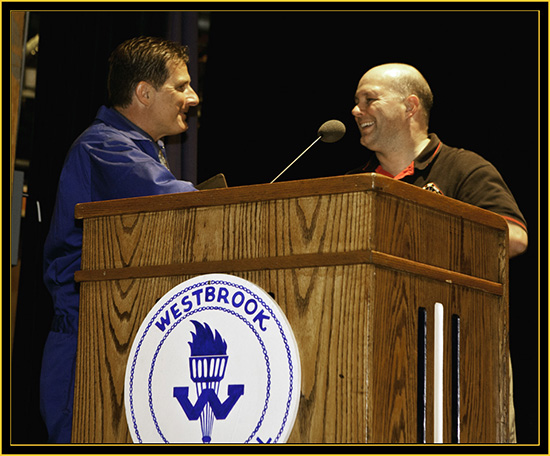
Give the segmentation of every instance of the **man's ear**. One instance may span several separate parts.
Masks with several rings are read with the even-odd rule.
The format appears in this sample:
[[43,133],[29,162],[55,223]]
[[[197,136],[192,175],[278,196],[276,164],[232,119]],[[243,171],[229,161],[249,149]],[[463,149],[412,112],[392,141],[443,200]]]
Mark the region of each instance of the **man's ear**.
[[415,95],[411,95],[406,98],[404,102],[406,107],[406,112],[412,116],[420,109],[420,102],[419,98]]
[[153,100],[154,93],[153,87],[148,83],[144,81],[140,81],[137,85],[134,92],[137,99],[141,104],[145,106],[149,106]]

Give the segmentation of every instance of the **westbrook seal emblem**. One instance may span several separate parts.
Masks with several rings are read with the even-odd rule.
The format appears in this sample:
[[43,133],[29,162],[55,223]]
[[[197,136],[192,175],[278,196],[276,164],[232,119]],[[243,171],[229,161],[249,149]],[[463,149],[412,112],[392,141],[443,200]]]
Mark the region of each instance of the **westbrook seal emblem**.
[[300,360],[294,336],[284,314],[275,301],[261,288],[239,277],[223,274],[210,274],[197,277],[182,283],[171,290],[155,304],[142,324],[133,343],[126,370],[125,389],[125,404],[127,421],[133,441],[138,443],[285,443],[291,433],[298,407],[300,392]]
[[198,333],[194,334],[193,340],[190,344],[191,348],[191,355],[189,359],[191,380],[196,384],[197,402],[194,407],[188,399],[188,387],[174,387],[174,393],[189,420],[196,420],[200,418],[203,443],[210,443],[214,419],[225,419],[237,401],[244,391],[244,385],[228,385],[228,392],[229,397],[222,405],[218,396],[220,383],[224,376],[228,358],[226,351],[227,345],[221,338],[217,330],[215,338],[207,323],[203,327],[199,322],[191,321],[195,326]]

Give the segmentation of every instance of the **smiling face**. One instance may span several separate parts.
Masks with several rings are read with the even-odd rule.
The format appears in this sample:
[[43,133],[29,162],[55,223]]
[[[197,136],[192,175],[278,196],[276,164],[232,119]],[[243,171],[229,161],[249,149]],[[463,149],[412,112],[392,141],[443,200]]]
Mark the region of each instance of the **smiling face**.
[[355,96],[355,106],[352,111],[361,134],[360,143],[372,151],[382,152],[386,149],[394,146],[403,136],[407,129],[406,118],[407,107],[403,96],[392,88],[392,74],[375,69],[366,73],[361,79],[358,85]]
[[152,101],[148,111],[149,122],[148,133],[156,140],[166,136],[179,134],[187,130],[188,126],[186,121],[188,109],[192,106],[196,106],[199,102],[198,96],[190,85],[191,81],[186,64],[182,62],[168,64],[169,76],[165,82],[160,88],[151,90]]

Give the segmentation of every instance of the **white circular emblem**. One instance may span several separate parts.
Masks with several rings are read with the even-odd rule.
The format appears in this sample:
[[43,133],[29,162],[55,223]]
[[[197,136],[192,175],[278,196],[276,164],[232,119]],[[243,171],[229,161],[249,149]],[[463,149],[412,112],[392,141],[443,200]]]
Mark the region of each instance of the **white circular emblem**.
[[285,443],[290,435],[297,412],[300,394],[300,361],[296,341],[286,317],[275,301],[261,288],[239,277],[223,274],[209,274],[196,277],[177,285],[158,301],[144,320],[133,343],[126,370],[125,387],[125,403],[127,421],[134,443]]

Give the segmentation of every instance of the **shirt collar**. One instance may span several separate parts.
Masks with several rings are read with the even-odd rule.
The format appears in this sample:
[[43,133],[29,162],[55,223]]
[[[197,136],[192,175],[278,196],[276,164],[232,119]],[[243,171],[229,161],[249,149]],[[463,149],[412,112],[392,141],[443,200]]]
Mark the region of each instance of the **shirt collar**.
[[126,132],[133,140],[147,140],[159,145],[163,145],[162,141],[156,142],[153,139],[149,134],[132,122],[119,112],[113,108],[109,108],[105,106],[101,106],[97,114],[96,119]]
[[[418,156],[403,172],[399,174],[399,178],[414,174],[414,170],[423,170],[433,161],[440,151],[442,144],[436,134],[430,133],[428,136],[430,140],[428,144]],[[375,172],[389,176],[391,175],[381,168],[380,164],[374,153],[366,165],[362,169],[363,172]]]
[[415,169],[422,170],[426,168],[435,158],[439,152],[441,148],[442,144],[440,140],[436,134],[432,133],[428,135],[430,141],[424,149],[418,156],[414,161],[414,165]]

